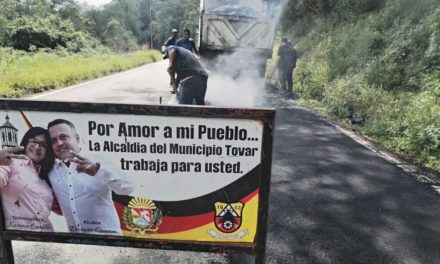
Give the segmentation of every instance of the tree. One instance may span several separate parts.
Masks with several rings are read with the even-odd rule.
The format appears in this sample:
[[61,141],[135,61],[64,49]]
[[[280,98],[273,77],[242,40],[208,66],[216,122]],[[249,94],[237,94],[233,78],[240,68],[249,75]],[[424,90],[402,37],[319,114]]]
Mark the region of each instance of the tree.
[[9,43],[9,35],[11,31],[11,22],[15,20],[18,16],[16,8],[16,2],[13,0],[2,0],[2,4],[0,6],[0,46],[7,46]]
[[57,2],[53,2],[56,0],[18,0],[16,2],[16,6],[18,14],[22,17],[25,16],[29,16],[35,18],[42,17],[46,17],[52,14],[56,11],[52,9],[56,6]]
[[[99,8],[79,4],[77,0],[1,0],[0,11],[0,46],[11,46],[27,51],[31,45],[38,48],[75,47],[71,50],[80,50],[86,46],[92,36],[115,50],[123,50],[132,49],[136,46],[150,42],[151,36],[154,36],[155,47],[159,47],[168,36],[171,28],[178,28],[181,32],[187,28],[191,30],[194,39],[198,29],[199,8],[199,0],[115,0]],[[63,27],[68,27],[68,31],[61,32]],[[121,40],[126,41],[124,46]],[[50,25],[44,23],[55,23]],[[114,32],[118,32],[119,36]]]
[[185,0],[181,1],[177,0],[166,0],[155,2],[154,11],[155,9],[154,16],[153,28],[155,39],[155,46],[161,46],[165,40],[169,37],[171,28],[177,28],[181,33],[185,29],[189,29],[194,37],[198,29],[199,11],[199,0]]
[[53,49],[61,47],[65,48],[69,51],[74,52],[78,52],[84,49],[95,47],[96,43],[88,33],[84,32],[76,31],[74,25],[68,20],[64,20],[55,14],[48,17],[33,19],[29,17],[22,18],[15,21],[10,36],[10,44],[13,48],[21,50],[30,51],[31,47]]
[[131,32],[125,29],[119,21],[115,20],[111,20],[107,25],[107,29],[104,34],[104,44],[110,48],[115,51],[124,51],[135,50],[137,47],[136,40]]
[[76,30],[79,31],[85,30],[87,29],[85,25],[87,24],[86,18],[83,16],[82,11],[80,6],[77,2],[76,0],[63,0],[65,1],[60,1],[56,8],[59,15],[62,19],[69,20],[72,22]]

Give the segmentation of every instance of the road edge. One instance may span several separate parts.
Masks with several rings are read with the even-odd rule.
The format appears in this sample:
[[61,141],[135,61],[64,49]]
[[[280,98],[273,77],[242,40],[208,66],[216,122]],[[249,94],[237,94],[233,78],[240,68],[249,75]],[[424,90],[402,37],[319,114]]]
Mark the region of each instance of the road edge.
[[415,161],[404,157],[394,152],[364,136],[353,131],[348,130],[339,125],[336,120],[332,120],[311,108],[307,106],[297,104],[297,102],[293,99],[283,99],[285,100],[289,100],[292,107],[307,111],[313,113],[321,120],[329,124],[345,135],[378,155],[390,163],[396,166],[415,178],[417,182],[427,186],[438,195],[440,195],[440,172],[434,170],[427,167],[420,163],[415,162]]

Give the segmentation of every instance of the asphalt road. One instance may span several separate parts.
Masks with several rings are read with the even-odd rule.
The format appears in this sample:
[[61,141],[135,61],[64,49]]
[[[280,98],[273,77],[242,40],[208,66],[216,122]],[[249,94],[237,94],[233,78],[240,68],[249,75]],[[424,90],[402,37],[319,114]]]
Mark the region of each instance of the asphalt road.
[[60,90],[55,90],[39,94],[34,96],[30,96],[30,99],[52,101],[70,101],[93,102],[133,103],[158,104],[161,102],[166,103],[172,100],[171,88],[168,86],[169,80],[166,73],[167,61],[161,61],[154,64],[149,64],[124,72],[115,74],[102,78],[86,82]]
[[[252,80],[243,81],[240,85],[248,84],[250,90],[244,89],[242,96],[233,90],[234,83],[224,80],[228,85],[211,84],[218,90],[209,92],[211,104],[223,106],[241,106],[238,98],[246,96],[245,106],[276,107],[277,113],[270,200],[269,230],[267,248],[267,263],[348,263],[383,263],[440,264],[440,195],[416,181],[414,177],[347,136],[334,126],[312,113],[297,106],[293,100],[284,99],[279,94],[258,89],[257,95],[247,96],[258,85]],[[101,247],[92,246],[13,242],[16,263],[166,263],[250,263],[253,259],[249,257],[202,253]],[[66,92],[50,92],[37,97],[42,100],[67,100],[157,103],[161,95],[164,103],[172,102],[165,72],[166,63],[162,62],[130,71],[128,76],[120,74],[67,89]]]
[[269,234],[268,239],[268,263],[432,263],[440,263],[440,196],[432,190],[416,181],[414,177],[380,157],[375,153],[354,141],[326,121],[303,109],[296,107],[293,102],[277,102],[277,120],[271,189]]

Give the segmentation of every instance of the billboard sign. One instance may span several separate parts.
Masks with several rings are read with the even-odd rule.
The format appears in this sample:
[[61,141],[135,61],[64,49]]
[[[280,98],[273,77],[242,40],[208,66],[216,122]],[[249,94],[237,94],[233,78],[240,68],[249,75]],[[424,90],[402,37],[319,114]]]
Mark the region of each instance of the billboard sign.
[[[21,145],[25,148],[20,158],[12,158],[10,164],[0,166],[0,188],[2,203],[3,237],[14,239],[23,239],[23,234],[27,234],[26,240],[47,241],[76,239],[80,241],[84,238],[108,239],[109,246],[115,241],[149,241],[177,249],[188,244],[197,251],[199,245],[215,245],[225,248],[247,248],[254,252],[260,233],[266,233],[267,212],[274,113],[273,109],[235,109],[192,107],[103,104],[1,100],[0,105],[0,139],[3,150]],[[153,243],[144,247],[155,247]]]

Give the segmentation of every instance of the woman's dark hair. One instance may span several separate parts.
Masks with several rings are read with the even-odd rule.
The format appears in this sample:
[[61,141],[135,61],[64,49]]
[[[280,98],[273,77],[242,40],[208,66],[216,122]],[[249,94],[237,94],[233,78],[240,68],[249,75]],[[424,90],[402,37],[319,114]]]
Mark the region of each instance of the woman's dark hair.
[[39,175],[41,179],[48,181],[48,174],[51,169],[52,169],[54,162],[54,156],[52,147],[50,141],[48,130],[45,129],[41,127],[32,127],[25,133],[20,144],[20,146],[26,147],[30,139],[35,137],[39,135],[43,135],[46,139],[47,145],[45,158],[40,162],[41,167]]

